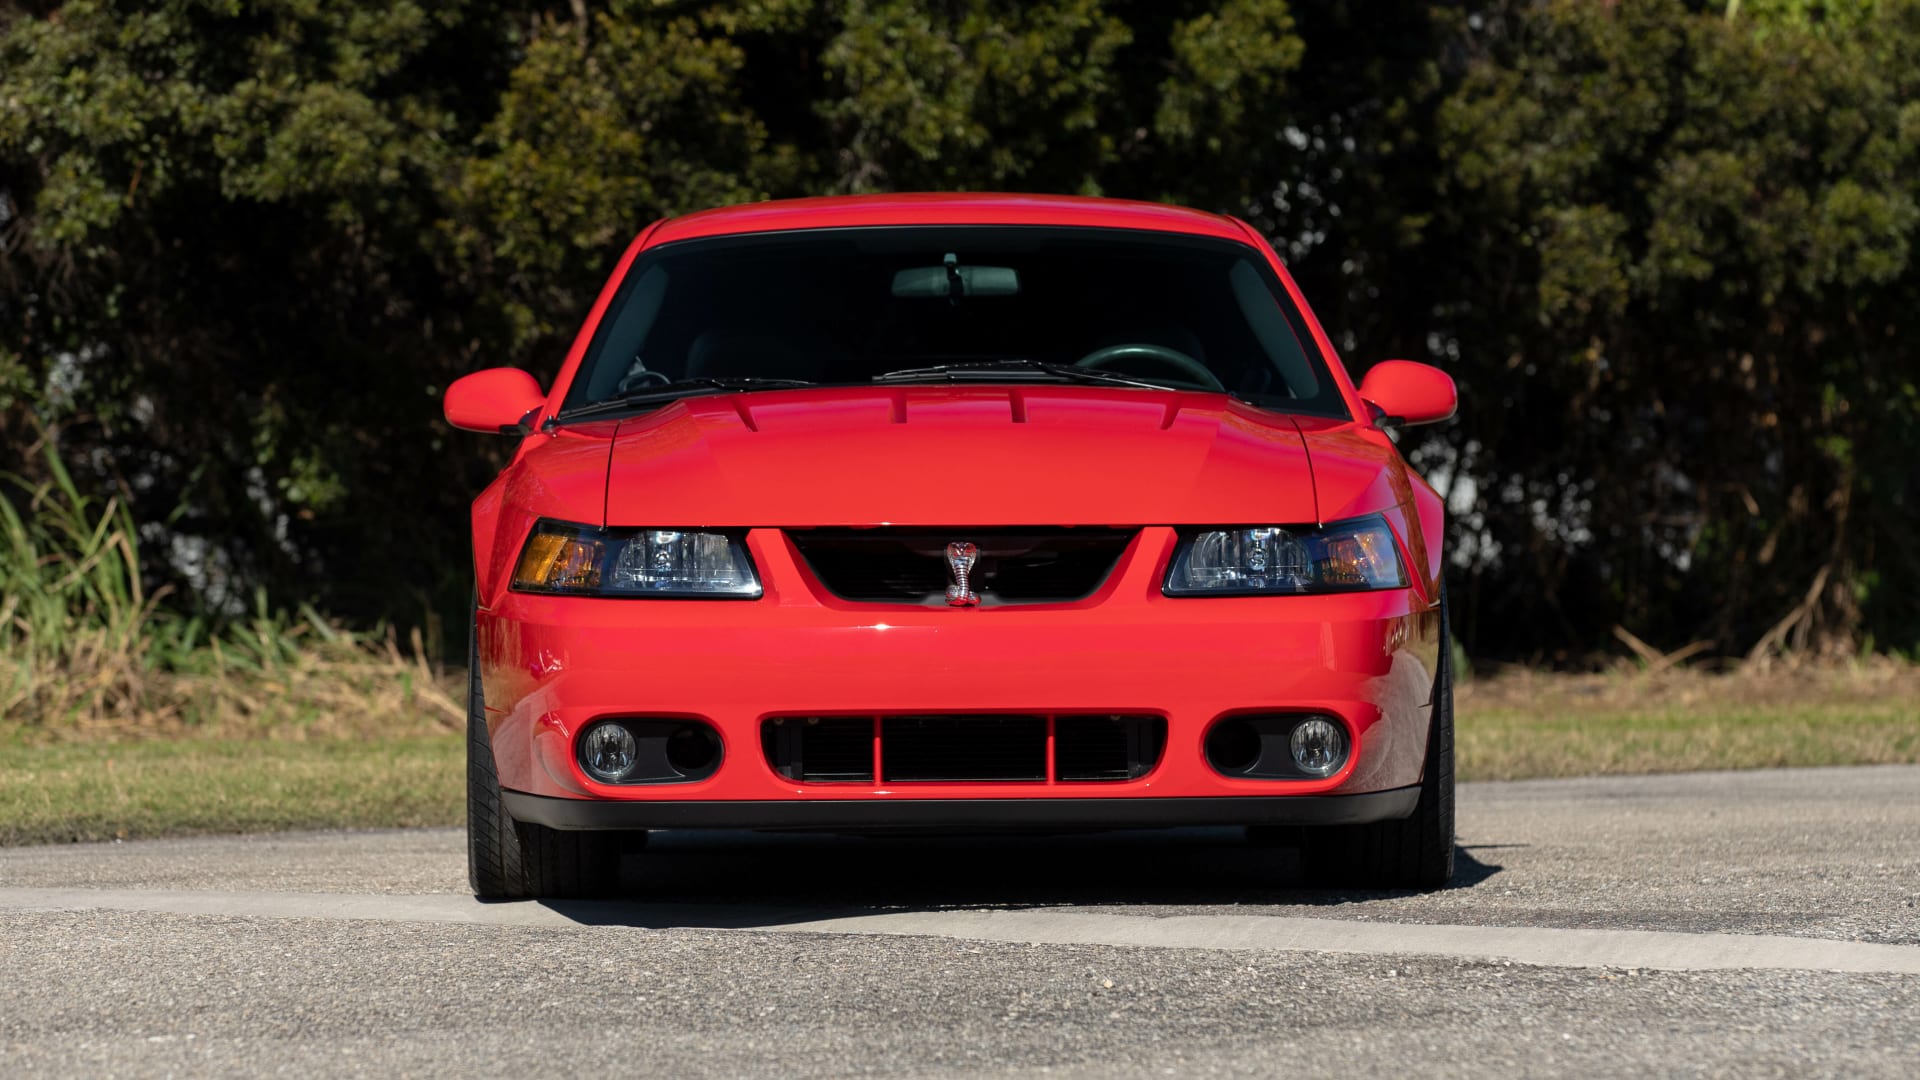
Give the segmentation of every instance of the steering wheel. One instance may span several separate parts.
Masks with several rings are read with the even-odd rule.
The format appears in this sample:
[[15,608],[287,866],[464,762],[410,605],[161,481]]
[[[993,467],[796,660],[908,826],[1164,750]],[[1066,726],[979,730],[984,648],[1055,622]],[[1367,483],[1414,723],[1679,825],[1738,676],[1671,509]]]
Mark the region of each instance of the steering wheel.
[[1100,370],[1108,369],[1127,361],[1146,360],[1177,371],[1190,383],[1211,391],[1224,392],[1225,386],[1204,364],[1187,354],[1171,347],[1148,343],[1122,343],[1098,349],[1079,359],[1073,366],[1077,368]]
[[672,382],[672,378],[663,373],[644,368],[636,357],[634,365],[616,386],[616,393],[625,394],[651,386],[663,386]]

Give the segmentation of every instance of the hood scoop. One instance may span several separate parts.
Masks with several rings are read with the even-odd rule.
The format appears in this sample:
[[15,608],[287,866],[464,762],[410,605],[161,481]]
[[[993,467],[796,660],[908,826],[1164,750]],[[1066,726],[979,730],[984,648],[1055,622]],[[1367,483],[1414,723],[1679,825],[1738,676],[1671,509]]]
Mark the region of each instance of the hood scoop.
[[[946,423],[977,425],[1077,422],[1084,416],[1085,402],[1063,405],[1057,395],[1028,388],[942,386],[880,389],[858,397],[838,399],[826,411],[815,393],[750,395],[731,395],[729,401],[742,423],[751,431],[783,427],[791,430],[831,422],[911,424]],[[1131,415],[1144,427],[1170,428],[1181,408],[1179,395],[1171,393],[1140,401],[1114,400],[1103,410],[1110,419]]]
[[1140,525],[1314,521],[1313,487],[1301,435],[1289,417],[1255,410],[1215,395],[1063,386],[935,386],[812,389],[690,398],[622,423],[612,448],[606,510],[608,524],[693,526],[1046,525]]

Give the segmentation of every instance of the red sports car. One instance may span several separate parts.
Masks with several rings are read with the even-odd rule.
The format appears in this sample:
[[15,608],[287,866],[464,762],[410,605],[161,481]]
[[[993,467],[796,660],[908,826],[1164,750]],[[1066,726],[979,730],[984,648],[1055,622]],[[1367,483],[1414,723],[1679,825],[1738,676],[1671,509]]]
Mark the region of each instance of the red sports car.
[[1442,565],[1442,499],[1401,460],[1387,429],[1450,417],[1456,391],[1442,371],[1402,360],[1377,363],[1357,391],[1278,256],[1243,222],[1182,208],[1102,199],[997,195],[910,195],[773,202],[694,214],[648,226],[615,269],[548,392],[518,369],[481,370],[449,386],[443,407],[455,427],[519,437],[512,461],[472,508],[476,587],[469,734],[470,868],[482,898],[587,895],[614,885],[616,865],[654,829],[732,828],[846,831],[1246,825],[1257,842],[1297,845],[1315,878],[1392,887],[1440,887],[1453,864],[1451,700]]

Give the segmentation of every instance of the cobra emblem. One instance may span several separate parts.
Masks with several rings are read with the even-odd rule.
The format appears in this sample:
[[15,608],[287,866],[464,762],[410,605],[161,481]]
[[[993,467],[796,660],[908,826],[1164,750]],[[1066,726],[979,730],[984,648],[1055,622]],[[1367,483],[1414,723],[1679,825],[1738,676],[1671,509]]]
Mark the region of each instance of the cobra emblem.
[[979,596],[970,587],[970,574],[978,559],[978,546],[971,542],[958,541],[949,543],[946,547],[946,559],[952,584],[946,590],[947,604],[954,606],[973,606],[979,604]]

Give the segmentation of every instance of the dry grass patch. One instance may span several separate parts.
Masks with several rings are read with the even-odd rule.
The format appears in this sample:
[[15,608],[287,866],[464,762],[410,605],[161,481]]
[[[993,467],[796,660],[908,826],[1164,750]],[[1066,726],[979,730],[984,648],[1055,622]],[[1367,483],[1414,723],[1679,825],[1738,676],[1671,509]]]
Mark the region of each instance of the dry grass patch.
[[32,741],[53,742],[105,738],[121,740],[191,738],[305,740],[385,738],[450,733],[465,730],[464,672],[450,673],[429,662],[417,630],[404,650],[392,634],[352,634],[309,614],[296,623],[262,617],[192,649],[165,669],[141,673],[125,709],[74,713],[58,721],[42,720],[28,736]]
[[162,593],[143,582],[135,522],[119,497],[97,500],[79,491],[50,439],[44,452],[47,479],[37,484],[0,473],[0,741],[38,743],[167,737],[383,737],[459,729],[466,718],[457,684],[432,666],[418,630],[403,649],[390,630],[365,635],[344,631],[305,606],[294,612],[271,610],[262,596],[247,618],[224,620],[218,625],[160,607]]

